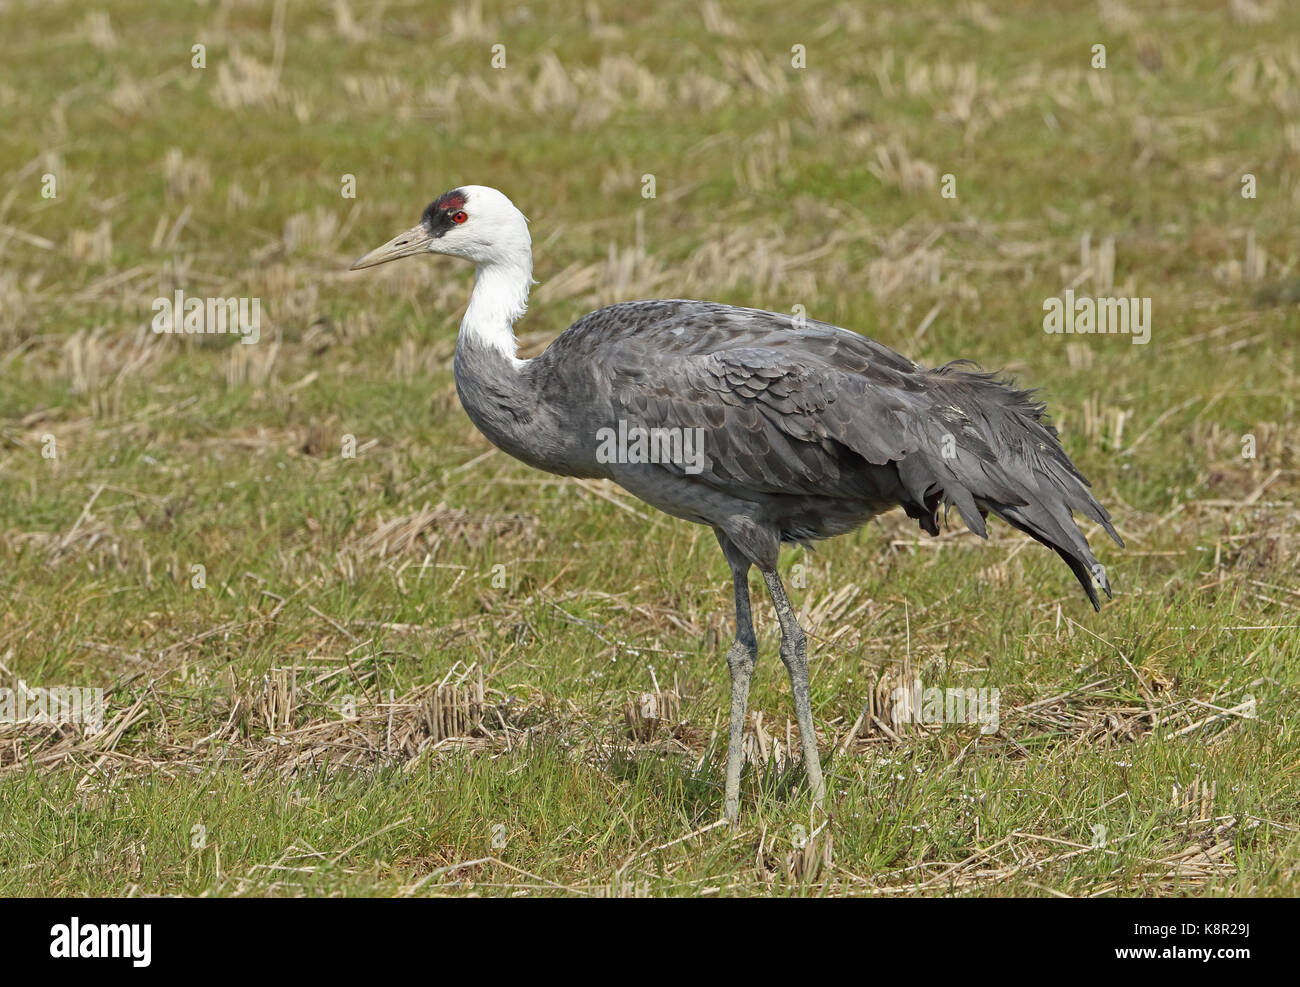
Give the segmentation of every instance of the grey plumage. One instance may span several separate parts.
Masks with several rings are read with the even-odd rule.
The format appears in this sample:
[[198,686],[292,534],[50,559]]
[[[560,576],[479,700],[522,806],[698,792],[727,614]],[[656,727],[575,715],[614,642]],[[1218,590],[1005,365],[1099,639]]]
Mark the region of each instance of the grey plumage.
[[[1095,607],[1100,607],[1093,576],[1109,594],[1105,573],[1071,517],[1072,510],[1099,523],[1119,543],[1109,516],[1093,497],[1030,393],[955,364],[929,370],[856,333],[815,321],[797,328],[790,316],[688,299],[619,303],[584,316],[520,371],[491,372],[492,357],[462,343],[456,350],[456,375],[463,403],[478,426],[502,448],[532,465],[555,473],[612,479],[665,512],[720,529],[757,564],[775,564],[779,542],[809,542],[847,532],[882,512],[899,505],[930,534],[938,534],[940,508],[952,507],[971,531],[986,537],[985,515],[990,511],[1059,553],[1075,573]],[[692,476],[681,463],[609,464],[598,462],[596,432],[621,420],[646,428],[703,428],[706,439],[704,472]]]
[[[760,568],[782,628],[781,657],[788,671],[814,805],[821,806],[824,789],[809,696],[806,642],[776,568],[782,542],[805,544],[851,531],[885,510],[900,507],[931,535],[939,533],[940,511],[954,510],[969,529],[984,537],[989,512],[1054,550],[1073,571],[1095,608],[1100,608],[1096,584],[1109,596],[1111,585],[1072,516],[1077,513],[1098,523],[1121,546],[1111,520],[1065,452],[1033,394],[959,363],[925,369],[877,342],[838,327],[758,310],[690,300],[637,301],[613,305],[583,316],[533,360],[517,360],[512,326],[525,307],[533,260],[526,220],[500,191],[470,185],[444,194],[427,208],[420,224],[357,261],[353,269],[425,252],[459,255],[476,263],[475,286],[456,345],[454,371],[461,402],[476,426],[498,447],[534,467],[556,474],[609,479],[666,513],[713,528],[732,573],[738,630],[726,657],[732,685],[724,809],[727,820],[737,820],[743,732],[749,688],[757,653],[748,585],[750,567]],[[704,437],[703,458],[621,462],[601,454],[601,434],[622,428],[696,433]]]

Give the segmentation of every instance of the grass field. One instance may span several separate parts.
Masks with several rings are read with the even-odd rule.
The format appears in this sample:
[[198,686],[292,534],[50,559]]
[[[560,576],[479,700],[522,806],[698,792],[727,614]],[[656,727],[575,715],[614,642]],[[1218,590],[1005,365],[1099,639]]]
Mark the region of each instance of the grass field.
[[[94,10],[60,0],[0,0],[0,687],[104,688],[104,726],[0,722],[0,895],[1293,895],[1299,893],[1300,472],[1296,342],[1300,335],[1300,9],[1281,0],[1217,2],[601,3],[116,3]],[[1121,551],[1087,526],[1117,595],[1096,615],[1059,559],[997,522],[987,543],[952,525],[933,540],[898,512],[782,564],[811,643],[813,701],[830,792],[830,823],[811,819],[774,617],[763,604],[740,828],[708,828],[721,817],[732,592],[711,531],[658,515],[611,485],[541,475],[491,449],[459,408],[449,362],[473,272],[445,257],[347,274],[349,261],[413,224],[434,195],[466,182],[500,187],[531,217],[539,284],[518,334],[529,356],[587,310],[619,299],[692,296],[807,315],[859,330],[928,365],[966,357],[1041,389],[1064,440],[1128,543]],[[176,292],[261,299],[261,340],[154,334],[152,303]],[[1044,303],[1065,291],[1152,300],[1151,340],[1044,333]],[[892,687],[916,677],[928,687],[999,690],[999,726],[898,724]]]

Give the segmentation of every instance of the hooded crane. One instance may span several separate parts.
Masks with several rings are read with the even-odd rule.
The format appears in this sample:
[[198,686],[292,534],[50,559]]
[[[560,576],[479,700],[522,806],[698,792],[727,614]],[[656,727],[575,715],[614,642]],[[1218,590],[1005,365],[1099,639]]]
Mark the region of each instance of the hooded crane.
[[[533,276],[528,221],[506,196],[493,188],[468,185],[447,192],[427,206],[418,225],[354,262],[353,271],[428,252],[461,257],[476,264],[475,282],[455,347],[454,374],[460,400],[470,419],[495,446],[531,466],[558,475],[608,479],[666,514],[712,527],[732,572],[737,634],[726,656],[732,689],[723,814],[733,825],[738,817],[743,728],[757,645],[751,615],[748,570],[759,567],[781,626],[780,655],[789,673],[807,777],[816,808],[823,804],[824,785],[810,705],[806,640],[777,570],[780,546],[842,535],[898,505],[930,535],[938,534],[939,508],[954,508],[967,527],[984,538],[989,511],[1057,553],[1074,573],[1095,609],[1101,609],[1095,585],[1111,596],[1107,578],[1071,513],[1096,521],[1122,547],[1122,541],[1045,419],[1045,406],[992,374],[956,367],[923,368],[874,340],[829,324],[718,303],[680,299],[633,301],[604,307],[577,320],[535,359],[519,360],[513,325],[524,313]],[[703,438],[703,457],[659,456],[660,462],[604,462],[644,457],[602,455],[600,435],[632,435],[635,428],[657,436],[687,434]]]

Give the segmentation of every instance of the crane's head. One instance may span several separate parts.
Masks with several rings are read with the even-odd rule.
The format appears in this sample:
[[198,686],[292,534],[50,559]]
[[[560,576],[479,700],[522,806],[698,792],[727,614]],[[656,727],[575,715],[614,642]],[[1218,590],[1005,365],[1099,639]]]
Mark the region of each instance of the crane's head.
[[531,268],[531,241],[526,218],[503,193],[491,187],[468,185],[446,192],[426,207],[419,224],[360,258],[351,266],[351,270],[366,268],[413,255],[430,253],[457,256],[481,265],[526,262]]

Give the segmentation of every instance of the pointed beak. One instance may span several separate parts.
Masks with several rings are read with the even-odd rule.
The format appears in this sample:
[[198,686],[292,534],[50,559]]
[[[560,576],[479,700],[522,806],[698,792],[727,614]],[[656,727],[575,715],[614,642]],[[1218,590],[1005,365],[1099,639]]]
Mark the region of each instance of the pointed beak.
[[423,225],[419,225],[395,237],[390,241],[359,258],[349,267],[352,271],[372,267],[408,256],[426,252],[432,239]]

